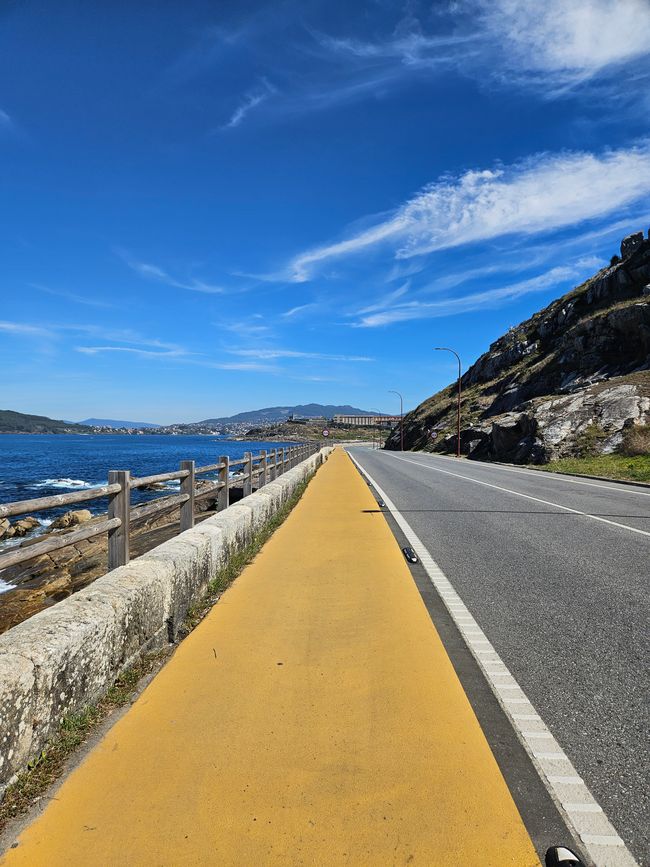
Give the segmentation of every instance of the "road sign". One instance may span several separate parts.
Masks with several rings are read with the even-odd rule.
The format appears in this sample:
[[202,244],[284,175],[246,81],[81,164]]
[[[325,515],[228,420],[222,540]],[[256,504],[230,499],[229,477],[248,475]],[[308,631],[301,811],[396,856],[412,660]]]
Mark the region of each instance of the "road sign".
[[322,430],[322,434],[324,437],[328,437],[330,433],[331,432],[327,429]]

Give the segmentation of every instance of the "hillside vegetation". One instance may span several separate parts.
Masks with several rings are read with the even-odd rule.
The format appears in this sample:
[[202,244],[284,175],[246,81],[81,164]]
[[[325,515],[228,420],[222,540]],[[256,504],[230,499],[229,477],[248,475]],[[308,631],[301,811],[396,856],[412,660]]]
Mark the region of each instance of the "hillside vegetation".
[[0,410],[0,433],[30,433],[49,434],[72,433],[91,433],[90,427],[59,420],[55,420],[42,416],[25,414],[9,410]]

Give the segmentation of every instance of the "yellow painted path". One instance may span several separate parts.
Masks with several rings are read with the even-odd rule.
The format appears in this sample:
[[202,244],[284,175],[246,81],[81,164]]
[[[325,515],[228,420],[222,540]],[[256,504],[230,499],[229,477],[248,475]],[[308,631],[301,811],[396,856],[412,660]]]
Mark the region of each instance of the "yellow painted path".
[[37,867],[169,865],[419,865],[447,867],[531,867],[539,862],[509,792],[383,515],[364,511],[377,505],[346,454],[338,450],[318,473],[294,512],[131,708],[63,784],[43,814],[21,836],[19,845],[5,854],[2,865]]

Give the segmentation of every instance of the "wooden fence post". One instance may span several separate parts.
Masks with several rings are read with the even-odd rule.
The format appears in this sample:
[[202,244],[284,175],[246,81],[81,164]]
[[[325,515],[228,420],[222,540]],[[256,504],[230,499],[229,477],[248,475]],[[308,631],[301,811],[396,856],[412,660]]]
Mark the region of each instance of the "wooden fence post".
[[268,482],[267,475],[267,450],[261,450],[260,455],[261,456],[260,465],[261,472],[258,478],[258,489],[264,486]]
[[244,456],[246,461],[244,465],[246,477],[243,484],[243,496],[245,497],[252,494],[253,480],[253,467],[252,452],[245,452]]
[[180,505],[180,531],[182,532],[194,526],[194,506],[195,484],[195,463],[192,459],[180,462],[180,469],[183,471],[187,470],[189,475],[181,479],[180,488],[180,493],[188,495],[189,499]]
[[222,466],[219,472],[219,480],[223,486],[219,489],[217,497],[217,510],[220,511],[229,507],[229,456],[221,456],[218,461]]
[[270,466],[270,476],[271,482],[275,480],[277,476],[277,449],[271,450],[272,462]]
[[129,536],[130,514],[130,471],[126,470],[120,471],[111,470],[108,474],[108,484],[120,484],[122,490],[110,496],[108,507],[108,518],[119,518],[121,522],[120,526],[108,532],[108,570],[110,571],[129,562]]

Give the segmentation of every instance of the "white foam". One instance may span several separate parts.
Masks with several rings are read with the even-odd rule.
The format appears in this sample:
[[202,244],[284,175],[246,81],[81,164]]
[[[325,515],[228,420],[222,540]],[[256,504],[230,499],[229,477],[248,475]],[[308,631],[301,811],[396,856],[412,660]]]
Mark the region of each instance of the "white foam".
[[48,488],[73,489],[86,489],[94,487],[99,483],[93,483],[78,479],[66,478],[61,478],[59,479],[47,479],[34,483],[29,487],[34,488]]
[[0,579],[0,594],[9,591],[9,590],[14,589],[15,585],[10,584]]

